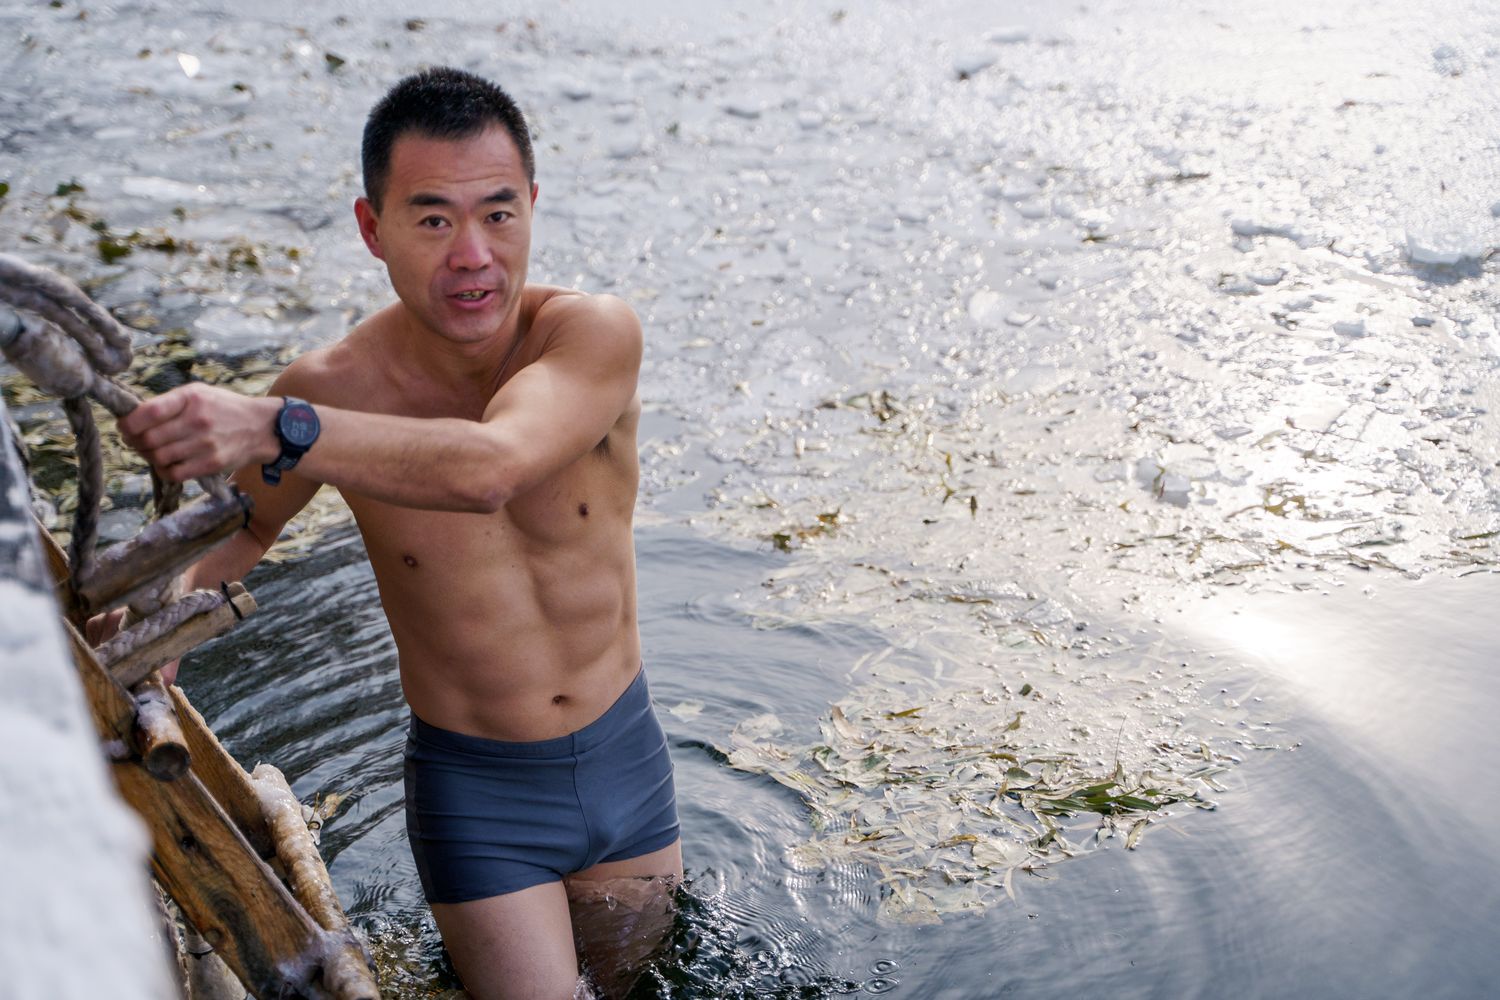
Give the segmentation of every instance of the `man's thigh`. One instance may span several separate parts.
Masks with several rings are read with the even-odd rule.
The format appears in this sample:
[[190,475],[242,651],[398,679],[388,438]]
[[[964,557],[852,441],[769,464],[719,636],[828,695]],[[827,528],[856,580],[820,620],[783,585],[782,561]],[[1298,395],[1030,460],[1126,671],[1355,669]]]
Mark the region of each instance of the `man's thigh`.
[[469,995],[476,1000],[571,1000],[591,994],[578,991],[579,975],[568,897],[562,882],[551,882],[506,894],[462,903],[432,904],[431,908],[447,950]]
[[566,881],[576,941],[592,978],[606,998],[624,997],[652,957],[660,952],[670,935],[676,915],[675,892],[684,875],[680,840],[663,848],[635,858],[601,863],[569,876]]

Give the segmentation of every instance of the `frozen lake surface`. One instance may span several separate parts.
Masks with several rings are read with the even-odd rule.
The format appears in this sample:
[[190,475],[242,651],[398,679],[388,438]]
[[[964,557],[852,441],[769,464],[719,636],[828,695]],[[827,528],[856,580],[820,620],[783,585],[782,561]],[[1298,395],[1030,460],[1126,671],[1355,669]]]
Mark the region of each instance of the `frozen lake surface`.
[[[657,3],[628,15],[600,2],[535,5],[258,5],[254,16],[209,4],[7,9],[0,123],[0,245],[85,280],[100,299],[151,336],[184,329],[199,349],[226,355],[327,342],[390,295],[351,225],[364,111],[403,72],[447,61],[508,86],[534,121],[541,191],[532,278],[618,293],[647,326],[640,535],[643,623],[654,690],[677,755],[695,911],[659,995],[828,995],[846,987],[923,998],[1058,995],[1104,984],[1123,996],[1477,996],[1500,972],[1488,930],[1500,916],[1500,868],[1491,785],[1500,523],[1500,13],[1490,3],[1018,4],[994,14],[971,4]],[[398,996],[443,979],[400,824],[399,748],[404,720],[390,644],[356,541],[250,580],[265,612],[188,674],[188,689],[243,759],[275,759],[304,795],[349,794],[325,839],[343,898],[405,969]],[[946,792],[908,803],[885,787],[795,790],[726,762],[726,751],[802,753],[890,698],[1020,719],[1007,744],[1107,774],[1115,764],[1181,778],[1212,762],[1200,805],[1167,808],[1135,846],[1094,815],[1066,827],[1075,858],[1001,883],[991,876],[1011,843],[975,817],[972,774],[938,754]],[[833,852],[812,817],[893,830],[881,858]]]

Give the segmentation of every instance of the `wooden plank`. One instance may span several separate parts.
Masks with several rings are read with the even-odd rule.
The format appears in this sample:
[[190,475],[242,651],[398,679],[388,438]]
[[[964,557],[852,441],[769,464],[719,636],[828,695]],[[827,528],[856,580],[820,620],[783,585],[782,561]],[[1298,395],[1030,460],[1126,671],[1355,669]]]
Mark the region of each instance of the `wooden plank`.
[[131,690],[137,701],[135,741],[146,770],[159,780],[172,782],[187,773],[191,765],[191,757],[173,701],[159,672],[154,671]]
[[300,997],[321,999],[330,995],[318,983],[322,962],[323,934],[262,859],[258,858],[200,781],[190,774],[174,782],[158,782],[136,761],[117,762],[112,771],[123,798],[142,817],[152,835],[154,874],[199,932],[258,998]]
[[[323,980],[337,997],[362,998],[378,997],[375,980],[362,946],[353,933],[332,885],[330,876],[304,819],[302,807],[280,770],[262,762],[253,771],[252,780],[258,790],[277,854],[294,896],[315,921],[331,934]],[[333,948],[333,941],[344,941],[342,948]]]
[[193,772],[213,794],[215,798],[261,857],[267,859],[275,857],[275,848],[263,814],[256,790],[249,776],[225,749],[180,688],[174,685],[170,689],[193,761]]
[[[256,609],[255,601],[240,584],[229,585],[230,596],[221,599],[217,592],[194,595],[204,600],[224,600],[215,607],[192,615],[171,631],[134,646],[114,659],[106,652],[117,643],[131,641],[118,636],[99,651],[106,661],[108,670],[127,687],[133,686],[157,670],[209,640],[227,633]],[[133,628],[138,628],[145,623],[137,623]]]
[[75,666],[98,731],[102,739],[116,741],[121,745],[110,749],[111,755],[116,757],[136,751],[135,726],[137,707],[134,697],[99,664],[90,646],[70,623],[64,622],[63,626],[72,649]]
[[66,554],[52,535],[39,520],[32,518],[50,571],[55,582],[55,596],[66,620],[81,629],[86,619],[81,605],[69,581],[69,566]]
[[161,581],[182,572],[232,536],[248,522],[253,504],[249,495],[236,492],[230,499],[223,500],[210,496],[146,525],[136,537],[101,550],[78,584],[78,601],[87,613],[95,614],[129,602]]

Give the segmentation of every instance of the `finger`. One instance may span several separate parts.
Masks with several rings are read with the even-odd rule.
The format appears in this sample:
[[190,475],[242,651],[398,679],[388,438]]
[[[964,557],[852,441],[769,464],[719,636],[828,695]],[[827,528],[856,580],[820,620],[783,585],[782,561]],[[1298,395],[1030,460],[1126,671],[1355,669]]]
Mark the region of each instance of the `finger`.
[[213,449],[196,453],[161,469],[162,475],[171,482],[184,483],[190,480],[225,473],[226,468]]
[[118,426],[123,436],[138,438],[147,430],[181,413],[188,400],[188,394],[183,391],[186,387],[179,387],[154,398],[144,401],[129,413],[119,419]]

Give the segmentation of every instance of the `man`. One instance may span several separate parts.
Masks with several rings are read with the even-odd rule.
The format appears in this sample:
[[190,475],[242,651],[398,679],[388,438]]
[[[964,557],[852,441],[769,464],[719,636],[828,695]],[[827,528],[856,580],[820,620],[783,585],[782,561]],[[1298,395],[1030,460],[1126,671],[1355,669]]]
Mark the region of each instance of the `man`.
[[230,467],[255,502],[252,523],[189,572],[190,586],[213,587],[246,574],[323,482],[338,487],[358,520],[398,651],[402,684],[413,714],[406,754],[408,831],[423,886],[453,963],[473,997],[572,998],[579,975],[568,901],[602,879],[680,879],[682,866],[670,760],[642,675],[631,524],[639,474],[636,441],[642,333],[632,310],[618,299],[526,283],[536,191],[529,133],[520,111],[499,88],[466,72],[438,68],[401,80],[370,113],[363,140],[364,195],[353,206],[362,238],[387,270],[399,300],[363,322],[342,341],[296,359],[262,399],[190,384],[145,403],[121,422],[122,434],[166,477],[177,482]]

